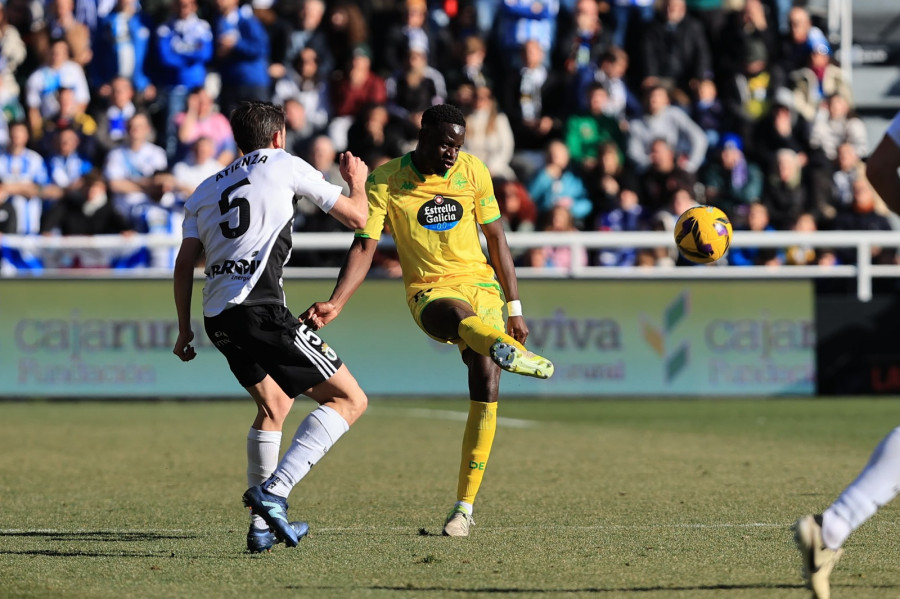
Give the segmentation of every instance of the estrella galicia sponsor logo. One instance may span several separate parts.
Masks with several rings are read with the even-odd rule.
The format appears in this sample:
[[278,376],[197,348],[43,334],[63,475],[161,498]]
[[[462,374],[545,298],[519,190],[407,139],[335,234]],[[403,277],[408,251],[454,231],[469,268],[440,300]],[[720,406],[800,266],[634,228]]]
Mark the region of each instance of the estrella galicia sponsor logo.
[[645,341],[663,361],[663,373],[666,383],[673,381],[688,365],[690,361],[690,344],[687,340],[680,343],[673,338],[674,329],[688,317],[690,310],[690,300],[688,292],[684,291],[664,308],[660,325],[646,317],[643,318],[643,336]]
[[463,213],[462,205],[456,200],[440,195],[435,195],[432,199],[426,202],[420,207],[417,217],[419,223],[424,227],[433,231],[445,231],[451,229],[458,224],[462,217]]

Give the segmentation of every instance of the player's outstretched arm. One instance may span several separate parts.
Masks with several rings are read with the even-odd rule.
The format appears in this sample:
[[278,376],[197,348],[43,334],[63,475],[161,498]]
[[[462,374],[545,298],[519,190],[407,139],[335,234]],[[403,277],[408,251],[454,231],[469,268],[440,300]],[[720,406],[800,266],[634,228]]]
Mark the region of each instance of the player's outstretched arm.
[[350,196],[341,195],[329,213],[341,223],[353,229],[360,229],[365,226],[368,215],[368,202],[365,185],[368,174],[368,168],[365,162],[348,151],[341,154],[339,167],[342,176],[350,188]]
[[196,352],[190,344],[194,337],[191,327],[191,320],[190,316],[193,286],[193,278],[194,268],[203,250],[202,242],[198,239],[190,237],[183,239],[174,267],[173,279],[174,287],[174,298],[178,321],[178,337],[172,352],[183,361],[189,361],[196,357]]
[[[500,218],[490,223],[480,225],[486,239],[490,260],[507,302],[519,300],[517,281],[513,261]],[[522,316],[510,316],[507,320],[507,333],[523,345],[528,337],[528,328]]]
[[900,214],[900,177],[898,177],[898,168],[900,168],[900,148],[891,136],[886,134],[866,161],[866,175],[875,190],[893,212]]
[[323,327],[333,320],[339,315],[343,308],[364,280],[371,266],[378,240],[367,238],[357,237],[353,241],[337,279],[336,284],[330,299],[325,302],[317,302],[305,311],[298,319],[315,329]]

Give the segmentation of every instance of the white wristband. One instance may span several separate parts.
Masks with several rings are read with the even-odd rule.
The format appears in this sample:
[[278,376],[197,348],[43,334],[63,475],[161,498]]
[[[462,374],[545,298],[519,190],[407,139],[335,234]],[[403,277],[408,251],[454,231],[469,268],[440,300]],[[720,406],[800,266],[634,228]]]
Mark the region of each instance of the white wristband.
[[507,303],[508,316],[512,317],[515,316],[523,316],[521,301],[519,300],[512,300]]

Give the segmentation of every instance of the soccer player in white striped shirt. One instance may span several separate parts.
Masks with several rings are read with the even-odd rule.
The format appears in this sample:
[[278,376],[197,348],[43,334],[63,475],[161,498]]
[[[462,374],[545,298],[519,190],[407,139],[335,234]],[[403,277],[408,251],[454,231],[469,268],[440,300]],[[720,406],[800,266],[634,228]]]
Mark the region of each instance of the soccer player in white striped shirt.
[[[820,514],[803,516],[794,524],[795,536],[803,561],[803,576],[815,599],[830,599],[830,574],[843,552],[842,545],[853,532],[875,515],[878,509],[894,499],[900,491],[900,425],[886,435],[871,454],[868,462],[856,478],[847,486],[830,506]],[[900,212],[900,117],[900,112],[893,119],[879,144],[867,160],[866,174],[873,187],[895,213]]]
[[[234,375],[256,401],[258,410],[247,439],[249,489],[244,494],[244,503],[252,510],[252,521],[246,544],[251,552],[268,551],[277,540],[294,547],[309,528],[306,523],[287,521],[287,497],[291,490],[364,412],[368,399],[338,355],[314,331],[296,319],[286,307],[282,283],[282,270],[290,255],[294,195],[304,196],[351,229],[365,226],[368,208],[364,184],[369,170],[363,161],[348,152],[341,155],[340,170],[350,189],[348,197],[307,163],[283,150],[285,131],[283,107],[263,102],[244,102],[231,115],[231,125],[242,156],[202,183],[186,202],[182,240],[174,271],[174,286],[179,332],[173,352],[185,362],[195,358],[190,311],[194,268],[203,251],[206,255],[206,282],[203,292],[204,327],[208,336],[226,358]],[[301,422],[286,453],[278,462],[282,426],[296,396],[304,393],[320,405]]]

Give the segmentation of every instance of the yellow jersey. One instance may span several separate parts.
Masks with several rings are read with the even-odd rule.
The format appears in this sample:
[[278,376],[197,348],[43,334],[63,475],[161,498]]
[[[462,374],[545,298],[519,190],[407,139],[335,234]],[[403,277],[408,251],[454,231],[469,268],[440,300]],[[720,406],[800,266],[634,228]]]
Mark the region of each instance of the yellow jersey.
[[386,225],[395,241],[408,294],[414,294],[420,289],[468,283],[494,282],[494,272],[482,251],[477,224],[487,224],[501,217],[494,193],[490,174],[483,162],[468,153],[459,152],[456,164],[443,175],[422,175],[413,164],[411,152],[392,160],[374,170],[367,179],[368,217],[366,226],[356,232],[356,236],[379,240]]

